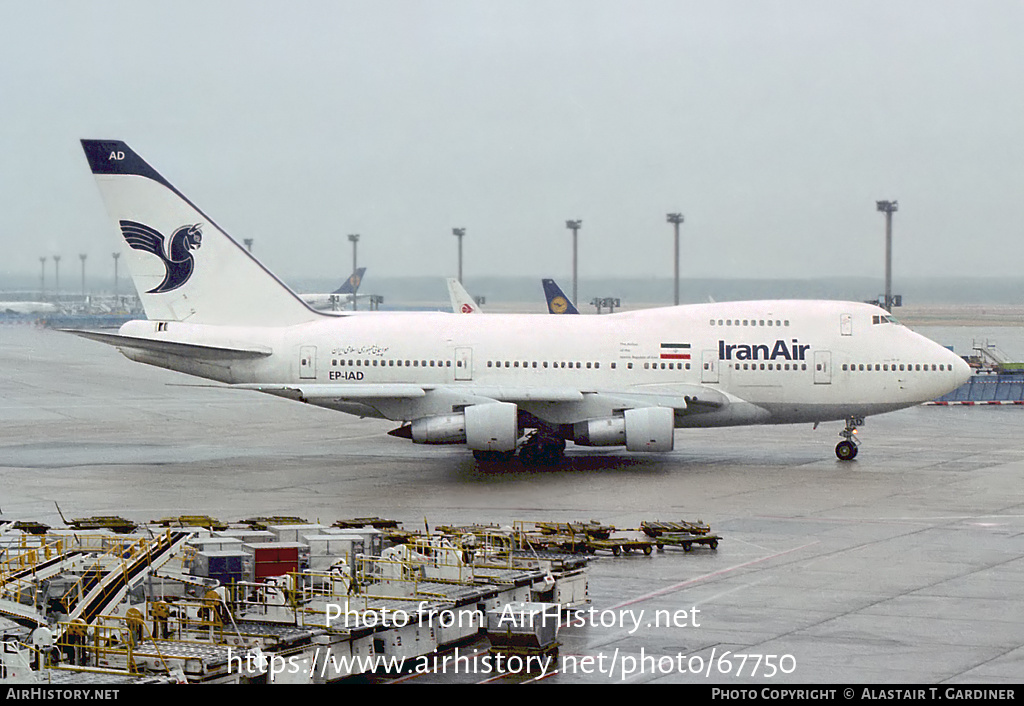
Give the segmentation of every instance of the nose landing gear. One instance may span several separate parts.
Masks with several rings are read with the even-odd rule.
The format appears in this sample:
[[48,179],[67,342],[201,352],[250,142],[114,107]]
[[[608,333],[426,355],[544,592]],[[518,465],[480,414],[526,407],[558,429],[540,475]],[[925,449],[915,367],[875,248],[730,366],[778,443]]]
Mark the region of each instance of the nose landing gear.
[[840,461],[848,461],[852,460],[857,456],[859,443],[857,436],[857,427],[864,425],[864,417],[847,417],[845,429],[838,434],[845,439],[838,443],[835,450],[837,457]]

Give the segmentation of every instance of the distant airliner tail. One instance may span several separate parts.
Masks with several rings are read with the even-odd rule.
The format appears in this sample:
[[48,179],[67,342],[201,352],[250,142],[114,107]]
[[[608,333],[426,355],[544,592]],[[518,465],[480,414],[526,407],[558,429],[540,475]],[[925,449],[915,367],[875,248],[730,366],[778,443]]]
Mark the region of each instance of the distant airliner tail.
[[360,284],[366,269],[365,267],[360,267],[353,272],[343,285],[333,292],[333,294],[355,294]]
[[448,278],[447,281],[452,308],[454,313],[482,313],[481,308],[456,278]]
[[542,282],[548,307],[549,313],[554,314],[580,314],[574,305],[562,291],[553,279],[543,279]]
[[116,225],[123,255],[149,319],[220,325],[259,326],[283,326],[312,321],[321,316],[305,303],[122,141],[82,140],[83,148],[107,208]]

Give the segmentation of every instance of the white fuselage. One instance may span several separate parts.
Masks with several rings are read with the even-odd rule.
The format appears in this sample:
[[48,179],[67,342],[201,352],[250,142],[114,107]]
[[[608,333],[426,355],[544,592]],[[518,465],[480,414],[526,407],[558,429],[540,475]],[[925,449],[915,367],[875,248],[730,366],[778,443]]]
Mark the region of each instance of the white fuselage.
[[568,424],[614,412],[624,406],[618,395],[639,393],[678,398],[698,390],[729,403],[701,413],[676,416],[676,427],[823,421],[875,414],[919,404],[956,388],[971,375],[967,364],[950,351],[886,318],[884,310],[872,305],[846,302],[784,300],[687,305],[597,316],[398,314],[332,317],[289,327],[269,328],[204,326],[169,321],[157,332],[157,321],[133,321],[121,328],[124,335],[219,346],[264,345],[274,351],[268,358],[226,362],[130,350],[125,355],[140,361],[228,383],[358,386],[421,385],[428,394],[414,399],[310,400],[315,404],[356,414],[405,421],[452,411],[483,399],[516,399],[519,408],[550,424]]

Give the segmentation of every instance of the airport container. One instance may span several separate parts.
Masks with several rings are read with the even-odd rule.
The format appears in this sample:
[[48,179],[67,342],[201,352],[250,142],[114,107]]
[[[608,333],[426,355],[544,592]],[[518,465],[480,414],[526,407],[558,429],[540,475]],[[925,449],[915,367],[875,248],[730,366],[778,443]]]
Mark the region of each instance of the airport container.
[[215,573],[211,572],[207,578],[216,580],[220,585],[229,585],[233,583],[239,583],[245,580],[241,571],[237,572],[231,572]]
[[487,636],[492,646],[498,648],[545,649],[555,645],[560,615],[560,605],[552,603],[515,602],[487,611]]
[[245,552],[236,550],[216,551],[197,552],[192,563],[192,575],[214,578],[221,574],[236,574],[240,577],[243,573],[243,569],[247,556]]
[[241,539],[230,537],[225,537],[209,535],[190,538],[188,544],[194,547],[200,552],[225,551],[240,551],[243,543]]
[[367,556],[379,556],[383,550],[384,546],[384,533],[379,530],[372,528],[354,528],[350,529],[332,528],[327,528],[330,532],[325,531],[325,534],[336,536],[356,536],[362,538],[363,542],[363,554]]
[[271,542],[275,541],[276,537],[273,533],[265,530],[239,529],[232,529],[215,532],[213,537],[233,538],[245,543],[252,543]]
[[278,576],[297,571],[303,566],[308,564],[309,555],[307,546],[298,543],[280,542],[272,543],[254,543],[244,545],[246,553],[251,553],[253,557],[253,578],[257,581],[273,576]]
[[285,525],[269,525],[267,529],[276,537],[278,542],[301,542],[304,535],[320,535],[326,526],[318,524],[287,524]]
[[326,535],[318,537],[310,537],[308,541],[310,549],[310,571],[323,572],[342,559],[351,566],[356,555],[364,554],[363,537],[348,535]]

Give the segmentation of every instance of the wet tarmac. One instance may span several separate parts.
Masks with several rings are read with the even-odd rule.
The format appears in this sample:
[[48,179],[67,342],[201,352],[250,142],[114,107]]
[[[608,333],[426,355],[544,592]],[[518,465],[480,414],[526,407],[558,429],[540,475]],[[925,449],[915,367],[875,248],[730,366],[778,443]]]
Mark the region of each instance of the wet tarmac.
[[[1024,671],[1024,617],[1019,598],[1024,579],[1024,409],[919,407],[868,419],[860,434],[863,445],[855,462],[839,463],[833,453],[842,424],[678,431],[673,454],[647,455],[570,448],[563,465],[542,471],[517,464],[481,468],[463,448],[421,447],[385,435],[394,424],[356,418],[250,392],[217,389],[193,378],[130,362],[108,346],[28,326],[0,326],[0,517],[60,524],[55,501],[68,518],[113,513],[140,521],[178,514],[208,514],[227,521],[255,515],[297,515],[327,524],[344,517],[379,515],[400,520],[410,529],[429,524],[534,520],[597,520],[620,527],[637,527],[642,520],[704,520],[723,538],[716,552],[702,548],[597,558],[590,567],[592,608],[559,632],[562,646],[545,682],[844,683],[1018,683]],[[483,681],[493,676],[468,663],[468,672],[411,676],[411,681]]]

